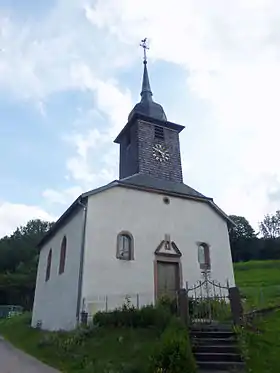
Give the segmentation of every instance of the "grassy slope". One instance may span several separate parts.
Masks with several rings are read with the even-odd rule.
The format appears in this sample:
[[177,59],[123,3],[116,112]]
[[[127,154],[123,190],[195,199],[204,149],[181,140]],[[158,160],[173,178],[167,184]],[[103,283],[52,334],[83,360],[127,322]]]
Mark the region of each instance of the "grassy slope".
[[[278,311],[259,319],[255,320],[254,325],[259,332],[253,331],[243,331],[243,339],[247,342],[243,349],[247,358],[247,363],[248,371],[254,373],[278,373],[280,369],[279,367],[280,347],[280,311]],[[249,308],[255,308],[266,307],[272,305],[280,305],[280,261],[254,261],[245,263],[239,263],[235,265],[235,271],[236,281],[241,290],[248,298],[249,304]]]
[[[130,366],[135,366],[137,371],[145,372],[150,354],[158,335],[157,331],[150,329],[119,329],[103,328],[94,331],[92,337],[87,339],[84,345],[72,345],[74,333],[59,335],[30,329],[27,321],[22,317],[0,322],[0,332],[18,347],[61,370],[70,373],[74,372],[95,373],[110,371],[131,371]],[[235,265],[236,282],[243,292],[249,299],[250,306],[267,306],[273,304],[280,304],[280,261],[268,261],[264,262],[257,262],[239,263]],[[248,366],[253,373],[279,373],[280,339],[280,311],[256,322],[261,333],[246,332],[243,337],[247,340],[248,353]],[[45,343],[43,347],[41,342],[53,336],[58,347],[54,348],[53,343]],[[126,362],[125,367],[122,362]]]
[[31,329],[28,325],[28,320],[25,320],[26,316],[3,321],[0,321],[0,333],[16,346],[43,361],[61,370],[61,371],[70,373],[75,372],[94,372],[96,373],[110,371],[118,372],[131,371],[141,371],[145,372],[148,365],[149,357],[158,337],[158,332],[152,329],[100,328],[94,330],[90,338],[86,338],[83,344],[72,343],[76,333],[49,333]]
[[253,261],[251,262],[239,263],[235,264],[235,275],[237,284],[240,288],[242,293],[247,296],[249,304],[248,303],[249,308],[262,308],[276,305],[280,305],[280,261]]
[[237,284],[241,287],[260,287],[273,286],[280,285],[280,261],[250,261],[252,262],[237,263],[234,265],[235,273]]
[[242,349],[246,359],[248,372],[257,373],[279,373],[280,339],[280,311],[276,311],[271,314],[261,319],[255,321],[254,324],[257,330],[253,331],[243,331],[242,335],[242,339],[245,344]]

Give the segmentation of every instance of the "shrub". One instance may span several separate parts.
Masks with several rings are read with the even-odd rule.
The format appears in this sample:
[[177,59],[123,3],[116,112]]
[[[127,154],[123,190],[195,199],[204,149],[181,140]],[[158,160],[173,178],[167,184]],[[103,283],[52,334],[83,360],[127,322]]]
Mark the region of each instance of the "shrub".
[[113,311],[107,312],[98,312],[94,315],[93,319],[93,323],[102,326],[124,327],[141,328],[151,327],[155,327],[161,330],[165,328],[168,323],[170,319],[170,313],[167,309],[163,307],[145,306],[140,309],[136,309],[133,307],[128,308],[125,304],[122,309],[117,309]]
[[188,331],[179,319],[173,317],[165,330],[162,334],[151,357],[150,371],[153,373],[157,372],[168,373],[180,373],[184,372],[189,373],[196,373],[196,364],[192,352]]
[[202,300],[189,299],[189,314],[193,318],[198,318],[196,319],[205,318],[213,318],[220,321],[225,321],[231,319],[231,314],[230,305],[226,301],[218,299],[212,298],[214,299]]
[[160,307],[165,307],[171,314],[176,315],[178,310],[177,299],[175,298],[170,298],[169,296],[165,295],[158,300],[158,301],[157,305]]

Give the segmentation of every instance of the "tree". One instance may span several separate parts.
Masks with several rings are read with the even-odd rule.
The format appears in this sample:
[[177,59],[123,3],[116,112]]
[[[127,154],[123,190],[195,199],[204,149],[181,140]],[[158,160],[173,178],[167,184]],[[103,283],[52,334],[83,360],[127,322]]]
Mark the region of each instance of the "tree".
[[246,218],[242,216],[230,215],[230,219],[235,223],[235,226],[229,226],[229,232],[230,242],[231,246],[232,258],[234,262],[242,261],[246,261],[252,259],[256,259],[258,254],[258,240],[257,235],[252,227]]
[[280,236],[280,210],[278,210],[274,215],[272,214],[267,214],[264,218],[264,220],[260,223],[259,227],[262,234],[264,238],[269,239],[275,239]]
[[26,309],[31,309],[32,307],[34,293],[36,280],[37,266],[39,254],[38,250],[36,246],[41,239],[54,223],[45,222],[38,219],[36,220],[31,220],[24,226],[17,228],[11,236],[6,236],[0,239],[0,304],[11,304],[22,305]]
[[255,238],[258,236],[257,235],[247,219],[245,217],[241,216],[234,215],[230,215],[229,217],[235,224],[235,226],[233,226],[229,227],[229,233],[230,239],[231,241],[235,241],[239,239],[250,239]]

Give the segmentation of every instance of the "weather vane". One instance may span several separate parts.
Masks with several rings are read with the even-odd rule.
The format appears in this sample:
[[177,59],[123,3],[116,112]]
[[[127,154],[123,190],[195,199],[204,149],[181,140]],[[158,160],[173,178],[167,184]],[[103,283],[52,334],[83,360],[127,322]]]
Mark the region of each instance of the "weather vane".
[[146,50],[150,48],[148,47],[147,42],[147,38],[143,38],[145,39],[141,40],[140,46],[143,48],[144,52],[144,63],[148,62],[147,61],[147,59]]

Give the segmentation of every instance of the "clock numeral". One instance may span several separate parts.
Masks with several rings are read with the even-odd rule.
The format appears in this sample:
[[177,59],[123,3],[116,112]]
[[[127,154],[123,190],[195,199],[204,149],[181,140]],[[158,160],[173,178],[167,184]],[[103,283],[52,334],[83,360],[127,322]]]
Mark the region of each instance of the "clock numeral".
[[153,155],[157,161],[164,162],[162,161],[167,161],[171,158],[170,157],[168,150],[164,145],[160,144],[155,144],[152,149],[153,149]]

